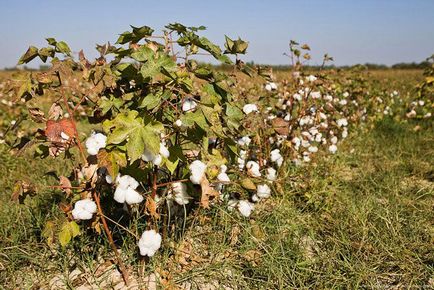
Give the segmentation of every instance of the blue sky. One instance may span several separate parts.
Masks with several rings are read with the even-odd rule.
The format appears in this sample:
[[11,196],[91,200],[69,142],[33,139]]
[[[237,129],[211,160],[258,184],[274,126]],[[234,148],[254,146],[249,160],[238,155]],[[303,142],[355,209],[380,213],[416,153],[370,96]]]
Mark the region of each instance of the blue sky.
[[52,37],[66,41],[74,51],[84,50],[87,56],[95,56],[94,50],[95,44],[108,41],[115,42],[118,34],[129,29],[129,24],[137,26],[149,25],[158,31],[170,22],[179,22],[191,26],[205,25],[208,29],[202,34],[222,46],[225,34],[234,38],[239,36],[249,42],[248,54],[243,58],[247,61],[253,60],[257,63],[284,64],[289,60],[282,55],[288,48],[288,43],[290,39],[309,44],[312,49],[314,57],[310,64],[320,63],[322,54],[327,53],[333,56],[337,65],[363,63],[383,63],[388,65],[399,62],[421,61],[434,53],[434,0],[320,0],[276,1],[243,0],[197,1],[187,0],[175,1],[89,0],[85,1],[21,0],[3,0],[0,4],[0,68],[14,66],[20,56],[30,45],[45,46],[45,37]]

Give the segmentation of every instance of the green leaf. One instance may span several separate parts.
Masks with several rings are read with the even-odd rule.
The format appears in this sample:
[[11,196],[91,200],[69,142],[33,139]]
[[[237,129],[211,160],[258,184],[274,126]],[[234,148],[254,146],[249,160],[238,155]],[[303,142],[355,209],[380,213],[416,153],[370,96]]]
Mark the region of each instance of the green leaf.
[[157,58],[152,58],[148,59],[148,61],[143,64],[140,70],[141,74],[142,74],[143,78],[147,79],[148,78],[152,78],[161,72],[162,67],[163,68],[168,72],[174,71],[176,68],[176,64],[169,56],[165,55],[161,55]]
[[61,53],[63,53],[69,56],[71,56],[71,51],[69,47],[64,41],[61,41],[56,43],[56,49]]
[[34,59],[34,58],[38,56],[38,48],[34,46],[30,46],[24,55],[22,55],[18,62],[19,66],[21,64],[27,63]]
[[64,224],[61,230],[58,235],[59,241],[62,247],[64,247],[71,241],[72,237],[69,224]]
[[[159,153],[160,139],[160,134],[163,129],[163,125],[161,123],[147,119],[139,117],[137,111],[129,111],[125,113],[118,114],[114,120],[104,122],[103,126],[108,133],[107,143],[114,144],[119,144],[127,140],[126,146],[127,152],[131,162],[133,162],[138,159],[144,153],[145,149],[154,154]],[[113,129],[111,133],[109,129]]]
[[149,94],[143,99],[139,107],[137,108],[146,108],[149,110],[151,110],[158,106],[160,103],[161,98],[160,97],[153,94]]
[[70,221],[69,224],[72,236],[73,237],[75,237],[79,235],[80,233],[80,228],[76,222],[74,221]]
[[140,62],[144,62],[150,60],[154,57],[155,54],[153,50],[148,47],[144,46],[141,46],[141,47],[131,54],[131,57],[136,60]]

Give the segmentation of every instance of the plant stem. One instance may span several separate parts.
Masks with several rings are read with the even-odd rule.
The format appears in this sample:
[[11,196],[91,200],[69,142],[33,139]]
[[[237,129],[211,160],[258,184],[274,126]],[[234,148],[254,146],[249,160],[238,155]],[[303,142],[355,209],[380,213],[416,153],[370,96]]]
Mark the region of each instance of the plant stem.
[[93,193],[95,201],[97,205],[98,214],[100,215],[102,223],[103,223],[103,227],[109,241],[109,243],[116,257],[118,266],[119,266],[121,273],[126,285],[128,286],[129,284],[129,275],[127,270],[122,260],[114,242],[110,229],[108,227],[107,222],[105,216],[101,207],[99,194],[98,194],[94,191]]

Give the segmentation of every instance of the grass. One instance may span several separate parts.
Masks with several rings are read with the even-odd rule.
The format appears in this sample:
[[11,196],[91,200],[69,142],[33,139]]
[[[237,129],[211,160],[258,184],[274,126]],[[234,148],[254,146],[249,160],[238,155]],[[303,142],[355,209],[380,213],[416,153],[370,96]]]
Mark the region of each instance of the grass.
[[[171,239],[166,239],[161,251],[152,259],[144,261],[137,258],[137,248],[132,238],[125,243],[118,239],[124,259],[135,277],[145,277],[150,273],[157,273],[163,289],[175,284],[182,288],[201,289],[211,285],[240,289],[262,289],[423,288],[434,287],[434,219],[432,213],[434,201],[434,131],[431,123],[421,124],[421,130],[414,130],[416,124],[395,121],[386,118],[367,128],[362,126],[340,145],[338,153],[332,156],[320,156],[309,166],[302,169],[289,167],[281,183],[276,185],[273,197],[258,205],[250,220],[217,205],[208,211],[199,210],[189,214],[186,222],[180,217]],[[100,236],[79,235],[65,250],[58,246],[49,247],[42,236],[46,222],[63,216],[57,204],[62,197],[60,192],[48,189],[43,185],[56,184],[56,179],[44,173],[51,171],[61,174],[68,171],[60,163],[49,159],[40,162],[29,155],[18,157],[10,155],[4,145],[0,144],[0,240],[0,285],[5,288],[48,288],[52,276],[61,276],[67,287],[73,289],[98,276],[102,265],[109,264],[112,257],[109,247]],[[41,184],[37,196],[26,199],[24,204],[15,204],[9,200],[15,181],[21,179]],[[408,87],[421,77],[416,72],[409,74],[394,72],[386,77],[408,95],[413,94]],[[388,83],[382,73],[374,73],[373,77]],[[78,278],[70,275],[78,269],[85,273]],[[108,285],[98,284],[100,288],[111,289]]]

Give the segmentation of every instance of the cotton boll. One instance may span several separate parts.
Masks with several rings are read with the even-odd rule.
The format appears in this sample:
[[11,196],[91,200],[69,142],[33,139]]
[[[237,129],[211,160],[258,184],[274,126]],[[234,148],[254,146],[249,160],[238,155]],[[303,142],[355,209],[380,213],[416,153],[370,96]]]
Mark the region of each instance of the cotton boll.
[[301,139],[299,137],[295,137],[292,139],[292,143],[294,143],[296,147],[299,147],[301,143]]
[[284,117],[284,120],[288,122],[289,121],[293,118],[291,116],[289,113],[285,115],[287,116]]
[[247,170],[250,175],[254,177],[260,177],[261,175],[260,171],[260,167],[258,163],[254,161],[248,161],[246,165]]
[[245,160],[241,158],[237,158],[238,167],[241,172],[244,168],[245,166]]
[[191,172],[190,179],[191,180],[193,184],[200,184],[201,181],[205,174],[205,173],[207,166],[206,164],[199,160],[196,160],[192,162],[189,167]]
[[307,163],[311,161],[311,157],[310,159],[309,155],[304,155],[303,157],[303,161]]
[[344,92],[343,95],[344,99],[345,98],[349,97],[349,93],[348,92]]
[[306,80],[309,82],[315,82],[317,79],[318,78],[313,75],[308,75],[310,76],[306,77]]
[[122,176],[119,174],[116,179],[116,183],[118,184],[118,187],[125,188],[130,187],[134,189],[136,189],[139,185],[139,183],[132,177],[128,175],[124,175]]
[[301,147],[308,148],[310,146],[310,142],[307,140],[302,140],[301,145],[303,146]]
[[319,133],[315,135],[315,142],[321,142],[322,138],[322,133]]
[[116,202],[122,203],[126,203],[130,205],[140,203],[143,201],[143,196],[135,190],[140,184],[132,177],[128,175],[123,176],[119,175],[116,179],[117,186],[114,194],[114,198]]
[[312,98],[313,99],[320,99],[321,97],[321,93],[318,91],[314,91],[316,92],[311,92],[310,95]]
[[142,233],[141,238],[140,237],[138,244],[140,250],[140,254],[143,256],[147,256],[152,257],[157,251],[160,248],[162,239],[160,234],[158,233],[154,230],[148,230]]
[[237,206],[239,201],[236,199],[230,199],[228,202],[227,207],[229,211],[231,211]]
[[330,140],[332,144],[337,144],[338,140],[339,139],[335,136],[333,136]]
[[272,89],[271,85],[269,83],[265,85],[265,90],[267,91],[271,91]]
[[189,112],[194,110],[197,106],[197,104],[193,98],[186,98],[183,103],[182,106],[182,110],[185,112]]
[[348,134],[348,131],[346,130],[344,130],[341,135],[343,139],[347,138]]
[[169,151],[165,145],[164,143],[160,143],[160,147],[159,152],[163,157],[168,158],[170,156],[170,152]]
[[218,174],[217,179],[218,180],[222,182],[230,182],[229,176],[226,174],[227,166],[223,165],[221,165],[220,173]]
[[107,174],[105,177],[106,183],[111,184],[113,183],[113,178],[109,175]]
[[97,206],[95,202],[89,199],[84,199],[76,202],[72,211],[72,215],[75,220],[88,220],[92,219],[93,215],[93,214],[97,212]]
[[152,163],[156,166],[160,166],[162,162],[162,160],[163,160],[161,155],[159,154],[157,154],[152,161]]
[[174,125],[178,127],[182,127],[183,124],[181,120],[179,119],[175,121],[174,124]]
[[333,144],[329,146],[329,150],[332,154],[336,153],[337,149],[337,146],[334,144]]
[[92,133],[90,137],[86,140],[85,144],[89,155],[97,155],[99,150],[105,147],[107,138],[104,134],[100,133]]
[[245,136],[243,137],[239,139],[238,139],[237,143],[241,146],[249,146],[249,145],[251,142],[251,138],[247,136]]
[[145,151],[142,155],[141,157],[143,161],[149,162],[151,161],[155,158],[155,154],[154,154],[148,150],[146,148]]
[[270,84],[272,90],[277,90],[277,86],[276,83],[272,82]]
[[343,99],[339,101],[339,104],[342,106],[347,105],[347,100]]
[[188,194],[187,189],[187,185],[184,183],[178,182],[176,182],[172,184],[172,187],[173,197],[172,197],[175,201],[177,203],[180,205],[184,205],[188,204],[190,199],[192,199],[192,197]]
[[246,200],[240,200],[238,203],[238,209],[242,216],[243,215],[245,217],[249,217],[254,209],[254,204],[253,204]]
[[310,146],[308,149],[308,151],[312,153],[316,153],[318,151],[318,147],[314,146]]
[[246,104],[245,106],[244,104],[243,111],[246,115],[252,112],[258,112],[258,109],[256,105],[254,104]]
[[301,101],[302,100],[302,96],[299,94],[297,93],[293,95],[293,98],[298,101]]
[[266,179],[270,181],[275,181],[277,177],[277,176],[276,172],[277,173],[275,169],[271,167],[270,167],[266,169]]
[[348,122],[346,118],[342,118],[337,120],[337,125],[340,127],[344,127],[348,125]]
[[126,189],[125,194],[125,202],[130,205],[132,204],[136,204],[140,203],[144,200],[143,196],[134,189],[130,187]]
[[257,191],[256,195],[260,198],[267,198],[269,197],[271,193],[271,189],[270,188],[267,184],[262,184],[264,185],[258,185],[257,190]]

